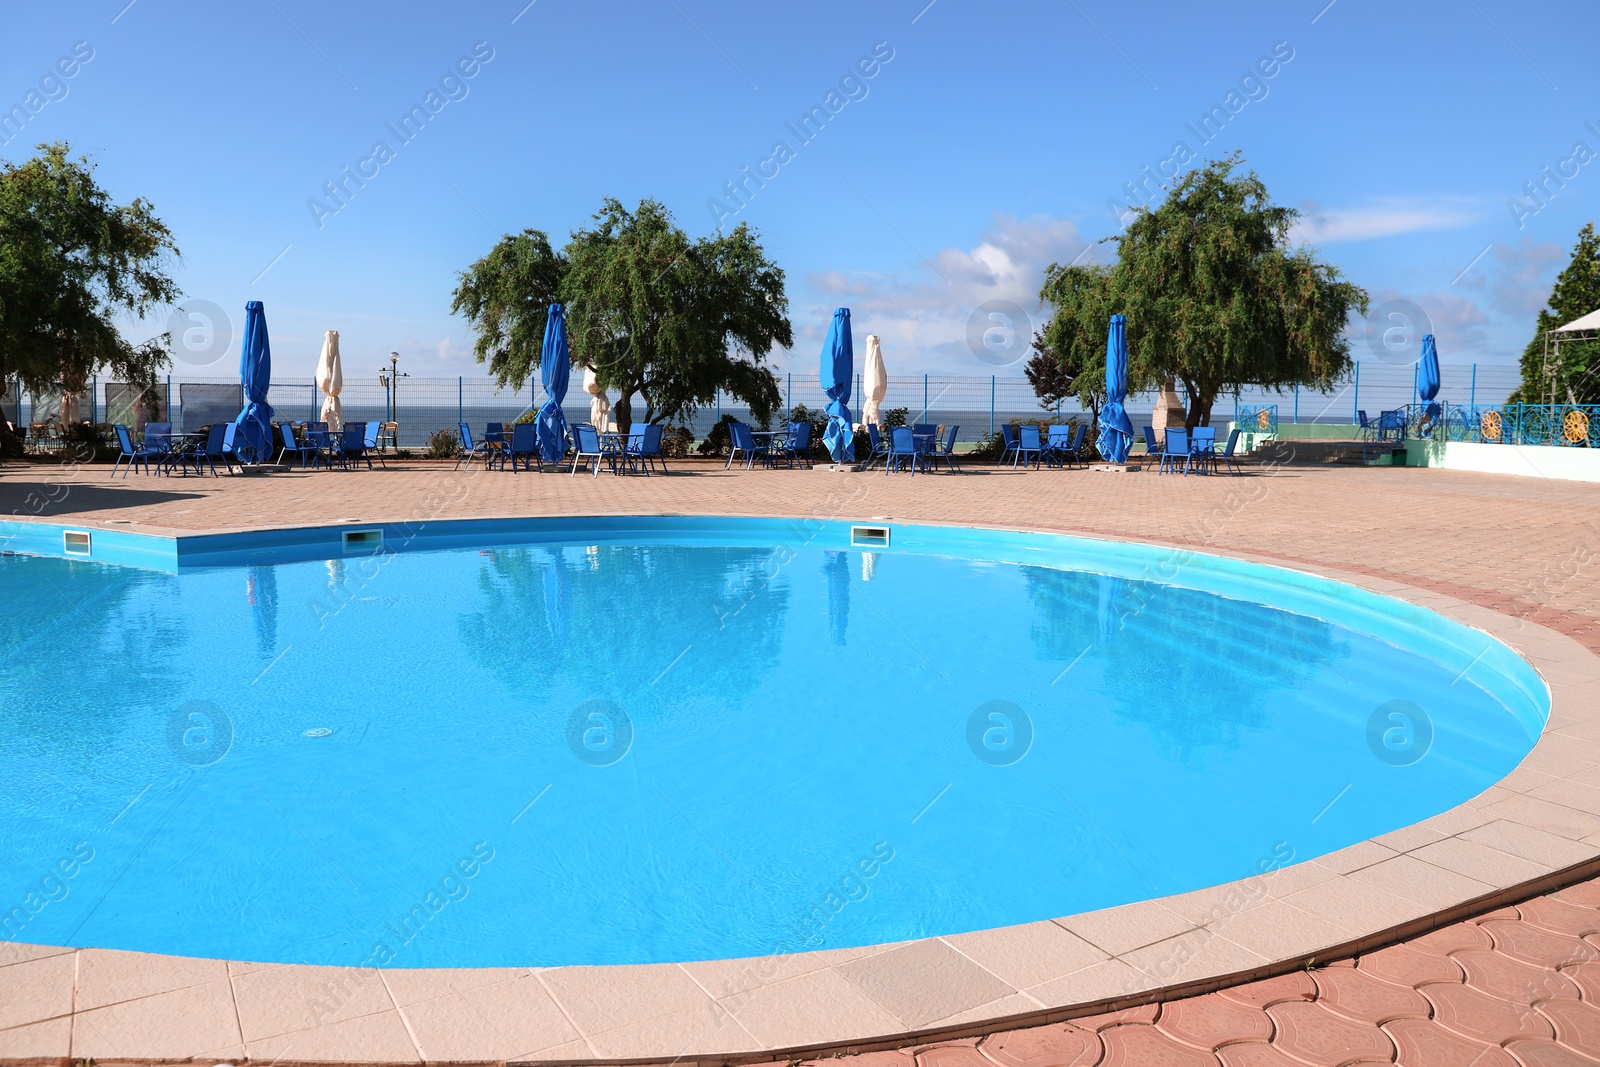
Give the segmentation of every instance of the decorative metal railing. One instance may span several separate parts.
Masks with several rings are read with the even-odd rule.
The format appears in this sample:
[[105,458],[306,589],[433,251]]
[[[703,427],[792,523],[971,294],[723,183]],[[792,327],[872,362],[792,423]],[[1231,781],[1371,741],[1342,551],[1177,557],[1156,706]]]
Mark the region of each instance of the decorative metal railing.
[[1470,406],[1434,403],[1409,405],[1406,409],[1406,435],[1411,438],[1485,443],[1600,448],[1600,405],[1570,405],[1506,404],[1486,406]]
[[1276,435],[1278,431],[1278,405],[1240,405],[1236,406],[1233,422],[1234,427],[1247,433]]

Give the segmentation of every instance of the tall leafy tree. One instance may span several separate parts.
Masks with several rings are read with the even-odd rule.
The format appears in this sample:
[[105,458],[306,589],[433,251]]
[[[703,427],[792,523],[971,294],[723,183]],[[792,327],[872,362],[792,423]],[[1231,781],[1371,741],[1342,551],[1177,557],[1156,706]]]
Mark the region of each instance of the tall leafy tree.
[[0,162],[0,379],[17,376],[28,389],[62,388],[69,393],[83,390],[89,377],[105,369],[124,381],[151,388],[169,359],[166,335],[136,346],[124,339],[112,320],[121,313],[140,318],[177,299],[181,291],[166,271],[179,254],[170,231],[143,197],[118,206],[96,180],[93,165],[85,156],[74,160],[66,143],[39,145],[40,154],[20,164]]
[[[1023,369],[1044,407],[1074,396],[1092,416],[1091,436],[1098,429],[1098,413],[1106,400],[1105,365],[1107,333],[1110,317],[1116,310],[1116,300],[1112,288],[1112,268],[1100,265],[1066,266],[1052,265],[1048,270],[1040,298],[1055,310],[1049,323],[1034,337],[1034,353]],[[1136,390],[1144,383],[1129,383]]]
[[645,399],[644,422],[658,422],[688,416],[724,391],[748,403],[755,418],[765,420],[782,402],[777,380],[763,362],[774,346],[793,345],[783,273],[766,255],[753,231],[743,224],[726,234],[690,239],[660,202],[646,199],[633,212],[608,197],[589,228],[576,230],[562,252],[553,252],[545,235],[534,230],[506,239],[461,274],[453,305],[479,332],[474,350],[504,384],[521,385],[538,365],[547,305],[558,300],[565,304],[573,363],[593,367],[602,386],[621,394],[613,408],[619,429],[627,430],[635,419],[633,397]]
[[1570,261],[1557,278],[1546,307],[1539,311],[1534,336],[1521,357],[1522,383],[1511,399],[1516,402],[1590,404],[1600,403],[1600,339],[1560,341],[1558,350],[1553,344],[1547,349],[1547,332],[1600,308],[1600,242],[1592,220],[1581,229]]
[[[1104,338],[1110,310],[1127,314],[1131,388],[1137,389],[1170,374],[1185,384],[1189,398],[1187,426],[1208,425],[1216,397],[1249,385],[1278,390],[1297,385],[1324,390],[1348,373],[1351,363],[1345,330],[1350,316],[1367,312],[1368,295],[1307,247],[1291,247],[1288,232],[1299,213],[1273,204],[1255,172],[1235,176],[1238,154],[1187,173],[1155,209],[1140,208],[1124,233],[1108,239],[1118,245],[1118,260],[1109,272],[1110,308],[1089,299],[1057,305],[1047,334]],[[1065,272],[1052,265],[1043,296],[1051,300],[1051,280]]]

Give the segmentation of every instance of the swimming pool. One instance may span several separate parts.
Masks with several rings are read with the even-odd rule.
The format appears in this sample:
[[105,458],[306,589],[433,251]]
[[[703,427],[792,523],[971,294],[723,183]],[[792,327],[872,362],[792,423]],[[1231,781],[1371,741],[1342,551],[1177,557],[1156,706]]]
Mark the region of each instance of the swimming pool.
[[[1050,535],[903,525],[744,519],[605,518],[379,526],[158,541],[96,531],[88,560],[21,554],[0,557],[0,709],[0,938],[249,960],[405,967],[639,963],[734,957],[894,941],[1032,921],[1200,888],[1313,857],[1452,808],[1504,776],[1534,744],[1548,712],[1548,693],[1534,670],[1497,640],[1414,606],[1304,574],[1171,550]],[[36,527],[9,542],[21,550],[63,546],[60,528]]]

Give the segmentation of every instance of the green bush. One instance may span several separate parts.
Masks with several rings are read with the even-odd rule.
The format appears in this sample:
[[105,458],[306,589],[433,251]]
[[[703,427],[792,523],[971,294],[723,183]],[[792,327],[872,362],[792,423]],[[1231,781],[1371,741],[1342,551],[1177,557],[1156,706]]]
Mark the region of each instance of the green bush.
[[456,433],[447,429],[441,429],[433,432],[429,438],[425,454],[428,459],[448,459],[453,458],[459,453],[460,443]]
[[700,443],[696,451],[703,456],[722,456],[727,454],[731,446],[731,438],[730,425],[738,420],[732,414],[725,414],[718,423],[713,425],[706,439]]
[[684,426],[667,426],[663,431],[660,445],[663,456],[667,458],[687,458],[694,441],[693,433]]

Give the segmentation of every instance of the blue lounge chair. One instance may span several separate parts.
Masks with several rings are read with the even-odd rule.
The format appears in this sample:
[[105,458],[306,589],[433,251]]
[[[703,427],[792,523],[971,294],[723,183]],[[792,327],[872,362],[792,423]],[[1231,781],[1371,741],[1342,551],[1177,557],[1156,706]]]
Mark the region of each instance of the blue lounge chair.
[[1157,473],[1165,473],[1169,467],[1176,471],[1180,459],[1186,467],[1189,459],[1189,436],[1187,430],[1173,428],[1166,432]]
[[1013,450],[1013,468],[1020,461],[1026,470],[1030,455],[1035,463],[1042,463],[1043,449],[1039,427],[1031,423],[1019,427],[1018,434]]
[[1214,463],[1215,468],[1217,461],[1231,475],[1237,475],[1242,474],[1242,469],[1234,457],[1237,444],[1241,435],[1241,429],[1233,428],[1228,436],[1224,450],[1218,454]]
[[885,473],[899,469],[909,460],[912,477],[916,473],[918,466],[929,461],[927,454],[918,450],[913,428],[900,426],[892,429],[890,433],[890,446],[885,458]]
[[575,451],[574,461],[569,476],[574,476],[580,464],[585,460],[589,461],[592,476],[597,476],[601,463],[608,457],[602,449],[598,433],[592,425],[579,424],[571,427],[572,438]]
[[745,457],[744,466],[748,469],[752,468],[756,459],[760,458],[769,462],[767,447],[757,443],[749,426],[739,422],[735,422],[730,425],[731,448],[725,469],[730,467],[737,453],[743,452]]
[[1014,464],[1017,441],[1015,428],[1007,422],[1001,425],[1003,444],[1001,456],[997,462],[997,466],[1003,464],[1007,456],[1012,456]]
[[135,445],[130,431],[125,425],[117,424],[113,428],[119,444],[120,452],[114,463],[111,476],[115,476],[118,467],[124,464],[123,475],[125,479],[128,471],[137,464],[143,463],[146,474],[150,473],[149,462],[151,458],[161,459],[164,453],[152,450],[145,445]]

